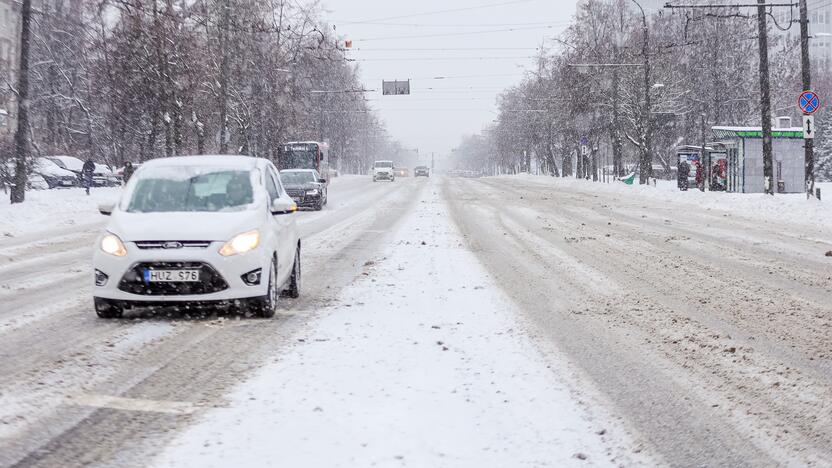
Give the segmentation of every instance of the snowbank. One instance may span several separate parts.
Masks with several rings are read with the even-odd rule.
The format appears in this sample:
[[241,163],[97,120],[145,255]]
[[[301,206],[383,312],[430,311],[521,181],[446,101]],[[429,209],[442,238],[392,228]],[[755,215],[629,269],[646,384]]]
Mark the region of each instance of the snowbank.
[[524,174],[515,176],[498,176],[507,180],[523,180],[528,183],[550,185],[574,191],[637,198],[648,198],[655,201],[664,201],[670,204],[693,205],[706,209],[719,210],[743,217],[806,225],[828,229],[832,229],[832,183],[820,183],[823,201],[807,200],[805,194],[780,194],[773,196],[761,194],[744,194],[717,192],[704,192],[694,189],[684,192],[679,191],[675,181],[658,181],[657,187],[636,185],[630,186],[619,182],[613,183],[604,183],[568,178],[557,178]]
[[95,188],[91,189],[91,195],[87,196],[83,188],[27,191],[25,203],[12,205],[7,194],[0,198],[0,243],[3,238],[16,237],[37,232],[60,229],[65,227],[103,222],[104,218],[98,213],[98,203],[116,201],[120,194],[122,188]]
[[543,356],[525,333],[511,301],[481,267],[450,220],[447,208],[431,186],[415,211],[411,212],[380,257],[364,266],[364,272],[349,291],[340,296],[338,304],[322,312],[320,320],[286,352],[233,392],[228,407],[209,410],[191,429],[180,435],[153,465],[163,467],[282,466],[324,467],[347,466],[495,467],[522,466],[610,466],[635,463],[622,447],[633,447],[609,419],[592,414],[587,406],[577,403],[579,387],[561,355]]

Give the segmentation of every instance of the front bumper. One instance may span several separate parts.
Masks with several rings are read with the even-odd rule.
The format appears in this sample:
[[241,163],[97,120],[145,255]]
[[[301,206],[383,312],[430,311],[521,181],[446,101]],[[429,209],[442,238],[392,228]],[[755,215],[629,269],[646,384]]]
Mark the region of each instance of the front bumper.
[[299,207],[307,208],[312,207],[316,207],[322,203],[322,195],[315,195],[293,196],[292,198]]
[[391,180],[395,177],[393,173],[381,172],[374,174],[374,179],[377,180]]
[[[218,252],[224,242],[212,242],[207,248],[157,249],[141,250],[132,242],[124,242],[129,255],[123,257],[116,257],[103,253],[96,247],[93,262],[96,276],[101,280],[101,274],[106,275],[106,282],[102,285],[94,284],[94,297],[128,303],[171,303],[175,304],[231,301],[266,296],[268,286],[268,272],[271,265],[271,256],[260,248],[242,255],[223,257]],[[146,268],[167,269],[201,269],[200,283],[176,283],[164,285],[157,283],[145,283],[141,271]],[[257,270],[262,272],[259,284],[249,286],[242,277]]]

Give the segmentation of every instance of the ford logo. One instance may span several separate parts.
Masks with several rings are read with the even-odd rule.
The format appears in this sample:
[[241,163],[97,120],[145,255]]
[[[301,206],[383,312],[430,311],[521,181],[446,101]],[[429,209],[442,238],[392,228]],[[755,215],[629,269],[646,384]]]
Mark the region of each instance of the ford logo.
[[183,244],[180,242],[167,242],[163,244],[163,248],[166,249],[179,249],[183,248]]

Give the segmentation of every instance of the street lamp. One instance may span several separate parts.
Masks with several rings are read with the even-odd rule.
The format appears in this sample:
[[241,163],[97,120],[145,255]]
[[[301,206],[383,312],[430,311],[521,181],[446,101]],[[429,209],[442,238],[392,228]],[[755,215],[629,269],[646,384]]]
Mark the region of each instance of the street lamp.
[[645,102],[642,112],[642,117],[644,128],[643,147],[640,168],[640,184],[645,184],[649,183],[649,179],[652,175],[652,125],[650,117],[651,103],[650,65],[649,56],[649,31],[648,27],[647,16],[643,8],[637,0],[631,0],[640,10],[642,17],[642,28],[643,40],[642,47],[644,75],[644,86]]

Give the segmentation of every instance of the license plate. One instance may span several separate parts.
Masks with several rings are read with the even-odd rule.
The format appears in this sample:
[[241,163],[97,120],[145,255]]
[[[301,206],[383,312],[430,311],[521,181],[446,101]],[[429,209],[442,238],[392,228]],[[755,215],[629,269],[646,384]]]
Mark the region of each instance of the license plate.
[[200,282],[200,270],[153,270],[147,269],[144,273],[144,280],[146,283],[161,282]]
[[63,186],[70,186],[72,185],[72,181],[71,181],[64,180],[59,183]]

